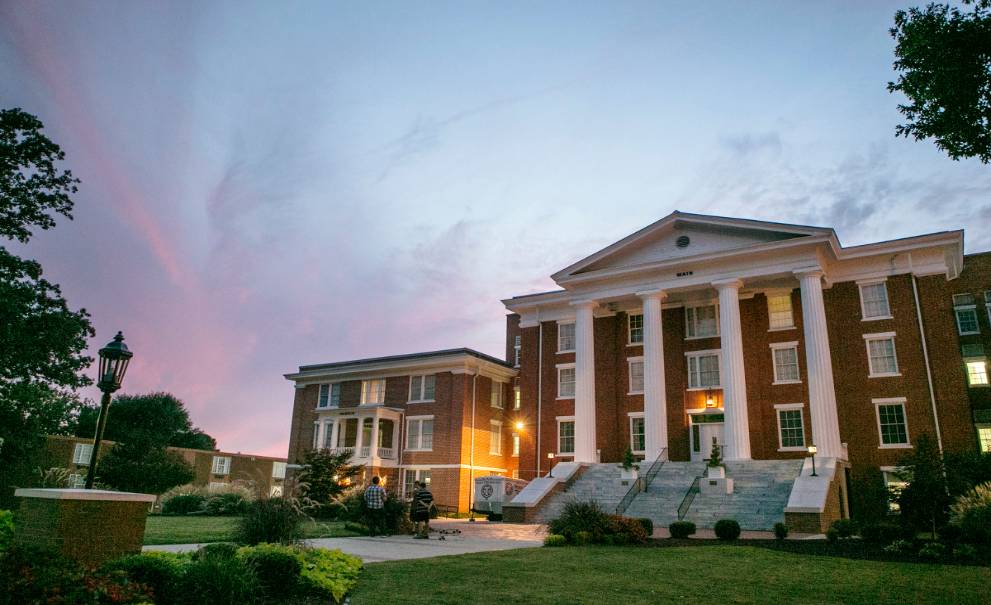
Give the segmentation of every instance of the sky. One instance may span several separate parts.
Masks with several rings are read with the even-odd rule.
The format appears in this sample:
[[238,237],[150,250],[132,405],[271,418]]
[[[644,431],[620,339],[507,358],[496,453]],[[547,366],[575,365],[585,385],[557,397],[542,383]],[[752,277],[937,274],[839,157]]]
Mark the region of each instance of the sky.
[[73,215],[14,252],[39,260],[73,307],[90,311],[96,331],[91,354],[122,329],[135,355],[123,388],[128,393],[168,391],[184,400],[196,424],[217,438],[221,449],[272,455],[286,454],[294,389],[282,375],[306,364],[465,346],[503,357],[506,312],[499,299],[555,288],[548,275],[676,210],[835,227],[844,246],[946,229],[966,229],[966,252],[991,250],[991,218],[991,170],[975,160],[952,162],[931,143],[894,137],[900,98],[886,92],[893,62],[892,15],[906,4],[882,1],[801,3],[519,2],[0,2],[0,107],[19,107],[39,117],[66,154],[65,166],[82,180]]

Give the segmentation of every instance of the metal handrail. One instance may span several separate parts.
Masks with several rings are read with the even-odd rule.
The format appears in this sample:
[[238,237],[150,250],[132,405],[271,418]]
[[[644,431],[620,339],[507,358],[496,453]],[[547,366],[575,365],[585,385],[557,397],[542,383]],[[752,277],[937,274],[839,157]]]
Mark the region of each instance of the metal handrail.
[[700,492],[700,483],[703,477],[707,476],[708,470],[707,466],[702,475],[695,477],[692,484],[687,492],[678,508],[678,519],[679,521],[683,520],[695,498]]
[[637,494],[646,491],[650,483],[660,470],[667,458],[667,448],[663,448],[651,465],[645,474],[637,479],[617,505],[616,510],[616,514],[623,514],[635,498]]

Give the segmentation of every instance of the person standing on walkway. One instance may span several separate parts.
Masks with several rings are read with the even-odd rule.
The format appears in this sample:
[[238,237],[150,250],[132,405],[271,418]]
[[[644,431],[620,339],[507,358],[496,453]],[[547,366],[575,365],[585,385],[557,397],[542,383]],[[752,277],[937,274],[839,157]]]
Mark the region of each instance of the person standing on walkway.
[[387,495],[384,489],[380,485],[380,477],[375,475],[372,479],[372,484],[365,490],[364,497],[365,503],[368,510],[367,519],[367,524],[370,536],[375,536],[384,531],[383,525],[384,519],[384,506]]
[[411,508],[411,520],[414,522],[415,538],[425,539],[429,539],[429,530],[430,508],[433,502],[433,497],[425,482],[421,481],[416,481],[415,488]]

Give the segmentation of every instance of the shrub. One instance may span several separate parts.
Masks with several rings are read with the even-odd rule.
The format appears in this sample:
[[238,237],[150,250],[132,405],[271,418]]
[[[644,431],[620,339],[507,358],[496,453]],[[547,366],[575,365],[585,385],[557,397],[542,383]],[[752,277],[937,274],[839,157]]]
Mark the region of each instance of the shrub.
[[0,510],[0,551],[6,548],[12,543],[14,530],[14,526],[13,513],[8,510]]
[[915,550],[913,542],[906,540],[897,540],[883,548],[884,553],[901,555],[910,554],[914,554]]
[[162,509],[162,514],[181,515],[186,515],[203,511],[206,497],[200,494],[177,494],[163,500]]
[[255,573],[266,602],[278,600],[278,598],[297,593],[299,580],[302,569],[302,558],[298,549],[292,547],[272,544],[260,544],[253,547],[244,547],[238,550],[238,555]]
[[249,504],[244,515],[238,519],[235,533],[237,541],[242,544],[253,545],[264,543],[290,544],[299,540],[302,534],[300,526],[305,516],[296,500],[291,498],[270,498],[258,500]]
[[693,522],[687,521],[678,521],[669,525],[669,531],[672,538],[685,539],[696,533],[696,526]]
[[583,546],[591,544],[593,540],[593,537],[591,533],[586,531],[579,531],[574,534],[572,540],[573,544],[579,546]]
[[966,562],[973,562],[978,560],[979,554],[977,550],[973,545],[967,544],[959,544],[954,549],[953,554],[956,559]]
[[827,541],[831,544],[835,544],[839,539],[839,533],[836,528],[830,527],[825,534]]
[[223,516],[232,515],[243,515],[247,510],[249,502],[242,494],[235,492],[229,492],[208,497],[203,505],[206,514]]
[[[385,502],[383,510],[383,524],[388,534],[405,534],[412,533],[412,527],[407,514],[407,507],[406,503],[390,495]],[[341,501],[345,509],[344,518],[350,521],[366,525],[368,509],[364,499],[363,490],[359,488],[351,492]]]
[[320,548],[307,548],[300,550],[303,564],[300,579],[300,589],[305,595],[319,599],[333,598],[335,602],[342,602],[346,594],[356,585],[362,565],[361,559],[343,552],[337,549],[332,550]]
[[608,533],[614,536],[619,543],[626,544],[642,544],[646,543],[649,537],[643,525],[638,519],[617,515],[611,515],[609,518]]
[[238,547],[236,544],[229,542],[218,542],[205,545],[192,554],[192,559],[197,560],[208,557],[232,558],[238,555]]
[[589,533],[592,537],[592,542],[599,542],[609,531],[609,516],[602,509],[597,502],[591,501],[586,502],[577,501],[567,503],[559,517],[551,521],[548,525],[549,533],[564,535],[569,542],[573,541],[576,534],[581,531]]
[[640,523],[648,537],[652,537],[654,528],[653,521],[648,518],[636,518],[637,522]]
[[958,498],[951,508],[952,516],[952,523],[960,528],[960,537],[963,542],[985,544],[991,542],[991,483],[985,483],[976,487],[966,494]]
[[774,524],[773,529],[776,540],[782,541],[787,538],[789,531],[787,525],[783,523],[779,522]]
[[928,542],[919,549],[918,554],[919,557],[926,560],[935,561],[944,557],[946,553],[946,549],[944,545],[937,542]]
[[213,605],[239,605],[255,602],[258,591],[258,580],[253,569],[236,555],[237,549],[233,550],[233,557],[229,548],[202,549],[196,553],[187,567],[178,591],[179,597],[178,603],[182,605],[200,605],[206,603]]
[[563,535],[557,534],[550,534],[545,537],[544,542],[544,546],[552,547],[556,547],[563,546],[567,544],[567,539]]
[[836,530],[838,538],[845,539],[856,535],[857,531],[857,525],[852,519],[839,519],[832,522],[830,528]]
[[887,544],[904,537],[910,537],[914,530],[907,529],[895,523],[889,522],[881,522],[879,523],[866,523],[861,526],[859,533],[864,541],[875,544]]
[[720,540],[729,541],[736,540],[740,535],[741,529],[737,521],[730,519],[722,519],[717,521],[714,527],[715,534]]
[[171,553],[151,552],[127,556],[105,564],[103,570],[110,572],[116,571],[125,573],[131,580],[147,587],[156,603],[174,603],[179,597],[179,592],[185,568],[191,561],[191,556]]

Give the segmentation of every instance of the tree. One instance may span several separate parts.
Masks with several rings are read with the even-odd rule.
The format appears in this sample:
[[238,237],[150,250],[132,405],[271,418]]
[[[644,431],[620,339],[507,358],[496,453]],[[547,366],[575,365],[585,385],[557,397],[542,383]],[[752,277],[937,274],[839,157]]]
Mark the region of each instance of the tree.
[[948,518],[951,499],[948,493],[943,460],[931,437],[924,433],[916,441],[913,452],[901,460],[899,467],[899,474],[908,484],[897,496],[902,522],[918,530],[931,531],[934,538],[938,529],[944,526]]
[[[173,395],[164,392],[142,395],[118,395],[109,408],[104,438],[116,442],[127,442],[137,438],[148,444],[158,447],[172,446],[199,449],[216,449],[216,440],[193,425],[188,412],[183,402]],[[99,411],[99,407],[84,407],[80,414],[75,435],[82,437],[94,436]]]
[[160,494],[174,487],[191,482],[195,478],[192,466],[177,453],[168,451],[162,446],[142,438],[136,438],[125,442],[117,443],[101,460],[97,470],[97,482],[116,489],[141,493]]
[[974,11],[969,13],[947,5],[931,3],[923,9],[913,8],[895,13],[895,26],[889,31],[896,42],[894,69],[899,73],[897,81],[888,83],[889,92],[901,92],[908,98],[908,104],[899,104],[898,108],[907,122],[896,127],[896,135],[920,140],[930,138],[953,159],[976,157],[984,163],[991,162],[991,15],[988,11],[991,0],[963,0],[967,4],[974,4]]
[[298,483],[303,498],[311,500],[315,504],[321,507],[327,507],[337,502],[351,481],[361,475],[363,466],[351,464],[351,452],[334,452],[326,449],[310,450],[303,457],[303,467],[298,476]]

